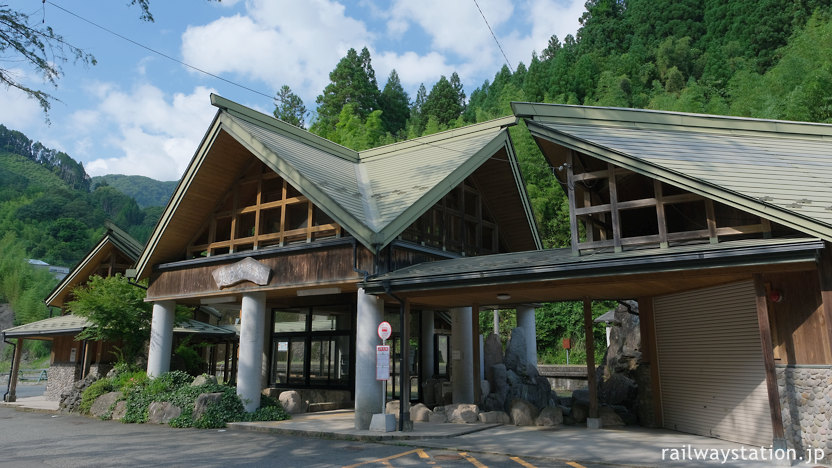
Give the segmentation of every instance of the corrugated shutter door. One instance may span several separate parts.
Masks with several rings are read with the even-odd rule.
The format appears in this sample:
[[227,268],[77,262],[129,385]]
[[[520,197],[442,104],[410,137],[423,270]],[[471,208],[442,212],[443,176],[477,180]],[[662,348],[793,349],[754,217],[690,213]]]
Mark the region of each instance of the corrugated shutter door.
[[768,446],[772,441],[772,430],[756,312],[754,287],[752,281],[732,284],[654,298],[655,321],[664,426],[669,429],[749,444]]

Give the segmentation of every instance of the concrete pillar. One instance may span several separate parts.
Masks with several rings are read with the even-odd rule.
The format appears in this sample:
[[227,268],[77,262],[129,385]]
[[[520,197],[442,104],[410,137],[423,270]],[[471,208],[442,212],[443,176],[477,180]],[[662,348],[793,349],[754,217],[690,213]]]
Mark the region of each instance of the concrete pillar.
[[157,377],[169,371],[172,349],[174,319],[175,317],[175,301],[170,300],[154,302],[152,311],[151,332],[148,359],[147,375],[150,377]]
[[421,366],[424,381],[433,376],[435,364],[434,357],[434,344],[435,324],[434,311],[430,310],[423,310],[421,313]]
[[517,326],[524,329],[526,340],[527,350],[527,361],[537,366],[538,361],[537,356],[536,331],[535,314],[535,308],[531,306],[517,306]]
[[494,310],[493,311],[493,333],[497,335],[499,335],[500,331],[499,330],[499,315],[500,311],[496,309]]
[[261,384],[261,374],[263,355],[264,334],[263,329],[265,325],[265,292],[251,292],[242,294],[242,300],[240,316],[240,336],[239,357],[237,377],[237,393],[243,402],[244,407],[247,412],[252,412],[259,408],[260,404]]
[[452,324],[451,349],[452,371],[451,380],[453,396],[453,403],[464,403],[471,404],[475,403],[474,386],[474,358],[472,324],[473,314],[471,307],[451,308]]
[[357,294],[356,343],[355,392],[355,428],[359,430],[369,430],[373,414],[379,414],[383,412],[383,399],[382,382],[376,380],[376,346],[382,344],[377,332],[378,326],[383,320],[384,304],[382,300],[376,296],[366,294],[361,287]]

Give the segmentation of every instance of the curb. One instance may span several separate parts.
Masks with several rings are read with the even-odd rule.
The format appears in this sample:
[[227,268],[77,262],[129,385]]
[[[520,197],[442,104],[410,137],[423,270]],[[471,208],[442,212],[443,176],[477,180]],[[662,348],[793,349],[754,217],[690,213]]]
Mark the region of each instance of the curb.
[[245,423],[228,423],[227,428],[232,430],[249,431],[306,437],[337,440],[377,442],[384,441],[411,440],[422,440],[442,438],[450,438],[478,432],[500,426],[502,424],[492,424],[473,427],[468,430],[460,431],[448,434],[410,434],[404,433],[380,434],[361,434],[286,428],[258,425],[243,422]]

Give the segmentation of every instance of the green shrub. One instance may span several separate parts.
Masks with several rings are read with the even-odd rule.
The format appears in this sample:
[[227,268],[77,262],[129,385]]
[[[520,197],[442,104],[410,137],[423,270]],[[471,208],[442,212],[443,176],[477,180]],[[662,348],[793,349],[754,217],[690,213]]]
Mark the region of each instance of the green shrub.
[[80,410],[82,414],[88,414],[95,400],[102,395],[114,391],[113,382],[109,379],[100,379],[94,382],[82,392],[82,396],[80,406]]

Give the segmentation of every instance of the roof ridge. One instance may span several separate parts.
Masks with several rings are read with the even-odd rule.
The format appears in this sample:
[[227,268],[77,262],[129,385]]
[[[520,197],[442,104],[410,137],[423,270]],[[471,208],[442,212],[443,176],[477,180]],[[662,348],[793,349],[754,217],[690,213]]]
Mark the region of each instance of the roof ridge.
[[425,145],[429,145],[453,138],[455,138],[465,135],[472,135],[480,132],[517,125],[517,117],[510,115],[474,124],[447,130],[429,135],[427,135],[369,149],[360,151],[358,153],[360,161],[370,158],[378,157],[395,151]]
[[358,152],[308,131],[222,97],[212,93],[210,96],[212,105],[232,115],[261,126],[267,126],[270,130],[289,135],[313,146],[353,162],[357,162],[359,158]]
[[832,124],[753,118],[749,117],[706,114],[659,110],[615,107],[606,107],[524,102],[512,102],[511,107],[517,117],[543,121],[558,121],[563,118],[577,125],[588,124],[599,125],[603,122],[611,126],[648,127],[675,127],[693,129],[709,129],[727,132],[736,131],[760,133],[772,133],[806,135],[817,137],[832,137]]

